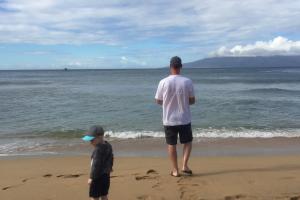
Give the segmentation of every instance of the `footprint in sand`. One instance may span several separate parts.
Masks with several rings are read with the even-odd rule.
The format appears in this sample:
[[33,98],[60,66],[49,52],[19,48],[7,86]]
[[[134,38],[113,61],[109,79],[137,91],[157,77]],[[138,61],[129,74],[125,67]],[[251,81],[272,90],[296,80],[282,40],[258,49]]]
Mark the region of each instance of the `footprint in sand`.
[[246,195],[240,194],[236,195],[230,196],[225,196],[225,198],[223,199],[228,200],[234,200],[244,198],[246,197]]
[[177,180],[177,184],[178,183],[182,182],[184,178],[182,177],[181,177]]
[[157,183],[153,185],[152,188],[158,188],[160,185],[160,183]]
[[[21,186],[23,184],[17,184],[19,185],[9,186],[2,188],[2,190],[7,190],[12,188],[15,187]],[[31,179],[34,179],[32,178],[27,178],[25,179],[24,179],[20,182],[24,183]]]
[[[179,187],[180,195],[180,199],[189,199],[187,200],[194,199],[199,199],[197,194],[192,194],[192,191],[189,191],[190,188],[189,185],[187,185]],[[188,187],[185,187],[186,186]]]
[[[156,183],[153,186],[152,184],[152,188],[159,189],[160,189],[161,184],[159,180],[160,178],[159,173],[155,170],[153,169],[149,169],[146,173],[146,175],[139,175],[138,173],[132,174],[135,176],[135,180],[139,181],[144,180],[155,180]],[[151,200],[151,197],[150,198]]]
[[180,183],[177,185],[182,186],[191,186],[196,187],[200,185],[195,183],[196,184],[191,183],[193,184],[184,183]]
[[184,192],[181,188],[180,195],[180,199],[184,199],[183,198],[185,194],[185,190]]
[[3,191],[14,188],[24,185],[22,184],[15,184],[17,185],[13,185],[2,188]]
[[23,179],[22,182],[24,183],[28,181],[30,179]]
[[43,175],[44,178],[48,178],[52,177],[52,174],[47,174]]
[[142,196],[138,196],[137,199],[140,200],[149,200],[156,199],[165,200],[165,198],[163,197],[154,197],[150,195],[140,195]]
[[61,175],[55,176],[58,178],[77,178],[85,174],[68,174],[66,175]]
[[284,180],[296,179],[294,178],[296,177],[282,177],[279,179]]
[[150,196],[146,195],[141,195],[143,196],[138,196],[137,199],[140,200],[146,200],[152,198]]
[[2,190],[6,190],[12,188],[14,186],[9,186],[2,188]]
[[155,170],[151,169],[150,169],[145,173],[148,174],[158,174]]
[[138,182],[140,180],[151,179],[151,177],[149,176],[136,176],[135,178]]
[[135,179],[138,181],[148,179],[156,179],[159,177],[155,175],[159,175],[158,174],[155,170],[151,169],[146,172],[147,175],[132,174],[135,175]]
[[[2,188],[2,190],[6,190],[16,187],[23,185],[21,184],[17,184],[19,185],[9,186]],[[44,178],[48,178],[52,177],[52,174],[47,174],[43,175]],[[34,178],[26,178],[24,179],[20,182],[25,183],[29,180]]]
[[300,200],[300,196],[294,196],[296,197],[291,197],[290,200]]

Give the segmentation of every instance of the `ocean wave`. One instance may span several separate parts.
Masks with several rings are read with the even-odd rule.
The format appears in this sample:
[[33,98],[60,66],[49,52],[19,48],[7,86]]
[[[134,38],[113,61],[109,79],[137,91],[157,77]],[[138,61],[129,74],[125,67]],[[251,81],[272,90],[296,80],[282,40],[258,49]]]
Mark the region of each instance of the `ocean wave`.
[[74,130],[68,130],[50,131],[35,131],[31,132],[13,133],[8,133],[10,134],[4,133],[0,134],[0,138],[23,138],[27,139],[34,138],[50,138],[54,139],[59,138],[79,138],[83,136],[86,131],[87,130],[76,129]]
[[[57,134],[55,138],[51,137],[47,138],[45,134],[40,137],[27,135],[27,138],[22,137],[8,138],[4,138],[1,135],[0,146],[0,157],[15,156],[49,155],[56,154],[66,151],[72,152],[75,149],[82,151],[80,146],[84,142],[79,138],[79,136],[76,130],[75,133],[70,135],[77,137],[73,138],[62,136],[64,138],[59,138]],[[196,140],[194,141],[204,141],[207,139],[212,139],[214,140],[230,138],[276,138],[280,137],[289,138],[300,138],[300,129],[264,129],[234,128],[207,128],[193,128],[193,135]],[[106,131],[106,140],[112,141],[122,139],[122,140],[131,139],[156,138],[164,138],[164,131]],[[81,131],[80,137],[83,135]],[[53,136],[52,132],[49,136]]]
[[204,129],[200,128],[196,128],[194,131],[194,136],[197,137],[219,138],[263,138],[284,137],[300,137],[300,129],[252,129],[240,127],[241,128],[217,128],[219,129],[213,128],[206,128]]
[[[236,138],[257,138],[255,137],[261,138],[284,137],[300,137],[300,129],[273,129],[275,130],[269,129],[252,129],[240,127],[241,128],[194,128],[193,133],[194,137],[198,137],[219,138],[227,138],[231,137]],[[124,139],[131,138],[143,138],[152,137],[156,138],[165,136],[164,132],[140,131],[131,131],[117,132],[109,131],[105,134],[113,138],[120,138]]]
[[273,93],[271,94],[275,93],[279,93],[283,94],[281,93],[292,94],[299,94],[300,92],[300,90],[292,90],[288,89],[274,88],[258,88],[260,89],[255,89],[243,90],[240,92],[251,93],[257,93],[261,94],[266,93],[268,94]]
[[218,85],[221,84],[238,84],[236,83],[244,84],[248,84],[252,85],[259,84],[280,84],[285,83],[289,84],[294,83],[300,83],[300,80],[298,79],[287,79],[289,78],[283,79],[283,78],[279,80],[269,79],[241,79],[233,78],[229,79],[215,78],[203,78],[200,80],[193,80],[193,83],[202,84]]
[[[300,137],[300,129],[273,129],[275,130],[267,129],[252,129],[240,127],[241,128],[193,128],[193,136],[196,138],[202,138],[200,137],[209,138],[261,138],[284,137]],[[166,136],[163,131],[159,132],[145,131],[130,131],[118,132],[108,131],[105,135],[114,138],[128,139],[133,138],[150,138],[148,137],[157,138],[161,138]]]
[[[300,129],[298,128],[271,129],[263,128],[259,129],[255,128],[244,128],[246,127],[230,128],[221,127],[219,128],[209,127],[207,128],[193,128],[193,133],[194,137],[223,138],[231,137],[236,138],[251,138],[256,137],[260,138],[283,137],[300,137]],[[77,130],[56,131],[50,132],[46,132],[46,131],[22,134],[14,134],[0,135],[0,138],[5,139],[31,139],[46,138],[55,140],[58,139],[79,139],[84,136],[85,130],[75,129]],[[165,136],[164,131],[115,131],[109,130],[105,132],[105,138],[117,139],[148,138],[160,138]]]
[[164,133],[163,132],[147,131],[124,131],[120,132],[116,131],[107,131],[106,133],[106,137],[119,138],[123,139],[138,138],[147,138],[164,137]]
[[29,138],[25,139],[23,138],[19,138],[9,139],[7,138],[3,139],[2,137],[0,144],[0,156],[6,156],[4,155],[15,156],[31,155],[52,154],[56,154],[58,153],[54,152],[48,150],[58,145],[68,146],[70,144],[66,143],[71,140],[46,139],[44,138]]
[[12,86],[10,85],[15,86],[13,85],[18,86],[22,86],[27,85],[25,86],[32,85],[47,85],[51,84],[50,82],[36,81],[0,81],[0,86]]
[[[25,139],[14,139],[13,141],[9,141],[7,140],[5,144],[0,144],[0,150],[1,154],[10,154],[18,152],[18,153],[35,151],[41,151],[46,147],[46,143],[42,143],[39,141],[29,139],[23,140]],[[47,144],[49,143],[48,141]]]

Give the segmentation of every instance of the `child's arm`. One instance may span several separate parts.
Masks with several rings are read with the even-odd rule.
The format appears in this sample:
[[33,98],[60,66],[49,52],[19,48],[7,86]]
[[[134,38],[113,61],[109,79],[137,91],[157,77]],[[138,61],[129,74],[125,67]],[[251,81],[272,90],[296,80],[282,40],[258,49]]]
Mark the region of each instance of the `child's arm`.
[[113,171],[114,159],[113,149],[110,143],[110,161],[111,167],[110,172],[112,172]]
[[93,155],[93,160],[91,168],[90,179],[94,180],[95,179],[99,178],[100,177],[102,172],[101,169],[101,168],[103,164],[101,157],[101,150],[100,148],[96,148]]
[[113,170],[114,158],[114,154],[112,152],[111,165],[111,173]]

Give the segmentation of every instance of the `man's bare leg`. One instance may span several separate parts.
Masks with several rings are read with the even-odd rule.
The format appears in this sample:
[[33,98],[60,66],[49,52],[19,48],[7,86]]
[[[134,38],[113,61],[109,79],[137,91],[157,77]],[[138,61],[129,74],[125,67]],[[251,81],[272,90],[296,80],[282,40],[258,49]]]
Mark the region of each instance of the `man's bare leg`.
[[188,142],[190,143],[185,143],[183,147],[183,161],[182,170],[190,170],[189,166],[188,168],[188,163],[192,148],[192,142]]
[[176,145],[168,145],[168,150],[169,156],[173,166],[172,175],[177,176],[179,175],[178,169],[177,154]]

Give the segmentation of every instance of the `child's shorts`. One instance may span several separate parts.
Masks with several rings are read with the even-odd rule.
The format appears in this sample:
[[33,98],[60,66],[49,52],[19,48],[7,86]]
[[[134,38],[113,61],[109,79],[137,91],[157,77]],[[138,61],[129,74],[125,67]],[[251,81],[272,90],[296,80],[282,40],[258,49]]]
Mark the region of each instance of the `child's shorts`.
[[89,193],[89,197],[94,198],[98,198],[102,196],[106,196],[108,193],[110,185],[110,175],[108,174],[102,174],[100,178],[93,180],[91,184],[90,185]]

